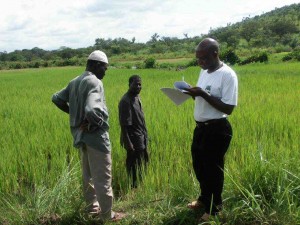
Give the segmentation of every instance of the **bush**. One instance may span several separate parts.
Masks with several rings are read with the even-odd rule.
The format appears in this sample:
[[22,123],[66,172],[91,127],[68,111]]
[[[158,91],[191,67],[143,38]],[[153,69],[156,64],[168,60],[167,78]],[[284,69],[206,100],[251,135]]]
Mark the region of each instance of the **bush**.
[[49,65],[48,61],[44,61],[43,63],[43,67],[48,67]]
[[229,65],[233,65],[240,62],[240,60],[236,53],[232,50],[234,49],[227,49],[227,50],[223,52],[222,51],[220,55],[220,59],[225,62],[231,64]]
[[11,69],[19,69],[26,68],[23,63],[19,62],[14,62],[16,63],[11,63],[9,67]]
[[144,65],[145,63],[145,68],[155,68],[155,59],[153,58],[147,58],[146,60],[145,58]]
[[40,67],[40,63],[39,62],[35,62],[33,66],[35,68],[39,68]]
[[169,63],[160,63],[156,65],[156,68],[163,69],[171,68],[173,66]]
[[266,52],[262,52],[264,53],[259,54],[257,58],[258,61],[262,63],[263,62],[267,62],[268,60],[268,54]]
[[295,59],[295,60],[300,61],[300,50],[293,50],[295,51],[291,52],[282,58],[282,61],[287,61]]
[[198,62],[196,58],[194,58],[194,59],[187,63],[186,66],[188,67],[197,66],[198,64]]
[[137,62],[135,65],[136,68],[139,69],[144,69],[144,64],[140,62]]
[[244,60],[240,62],[239,61],[239,65],[243,65],[257,62],[263,63],[261,62],[267,62],[268,60],[268,54],[265,52],[255,55],[253,55]]
[[293,49],[289,46],[280,44],[276,44],[273,49],[275,49],[276,54],[277,53],[284,52],[289,52]]

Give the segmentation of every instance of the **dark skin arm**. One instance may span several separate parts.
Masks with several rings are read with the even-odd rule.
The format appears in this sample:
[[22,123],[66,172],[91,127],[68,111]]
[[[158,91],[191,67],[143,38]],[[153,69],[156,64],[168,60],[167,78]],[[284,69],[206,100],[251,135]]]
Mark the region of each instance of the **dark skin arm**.
[[135,150],[133,145],[129,137],[128,126],[121,125],[121,131],[123,136],[124,144],[124,148],[128,151],[133,151]]
[[202,97],[204,99],[212,106],[218,110],[229,115],[232,113],[235,106],[233,105],[229,105],[224,103],[219,99],[211,95],[199,87],[193,87],[189,89],[184,89],[188,91],[187,95],[188,94],[190,95],[194,98],[198,96]]

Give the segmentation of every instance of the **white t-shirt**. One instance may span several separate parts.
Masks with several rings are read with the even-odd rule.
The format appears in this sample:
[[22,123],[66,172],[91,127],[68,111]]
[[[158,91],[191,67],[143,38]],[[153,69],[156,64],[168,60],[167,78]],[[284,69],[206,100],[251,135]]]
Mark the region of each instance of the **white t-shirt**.
[[[236,74],[230,67],[223,63],[223,66],[217,70],[211,73],[207,73],[207,70],[201,70],[199,78],[196,86],[201,88],[207,92],[212,96],[219,98],[223,103],[236,106],[238,98],[238,82]],[[227,117],[228,115],[218,110],[212,106],[205,100],[202,97],[198,96],[195,99],[194,119],[197,121],[202,122],[213,119],[218,119]]]

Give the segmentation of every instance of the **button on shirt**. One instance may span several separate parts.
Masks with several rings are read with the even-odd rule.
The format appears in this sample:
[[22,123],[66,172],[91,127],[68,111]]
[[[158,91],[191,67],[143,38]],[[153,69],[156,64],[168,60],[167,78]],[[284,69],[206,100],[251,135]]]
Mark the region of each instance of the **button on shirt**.
[[[83,144],[87,145],[104,152],[110,151],[110,144],[108,132],[109,128],[108,119],[109,117],[106,105],[103,84],[94,74],[86,70],[82,75],[75,78],[69,83],[67,87],[56,93],[52,96],[52,101],[58,104],[62,104],[67,103],[69,106],[69,112],[70,126],[74,141],[74,146],[78,148]],[[86,120],[88,123],[88,131],[81,130],[80,127]]]
[[[238,98],[238,83],[236,74],[230,67],[223,63],[223,66],[217,70],[211,73],[208,73],[207,70],[201,70],[199,78],[196,86],[201,88],[207,92],[212,96],[219,98],[223,103],[236,106]],[[198,96],[195,99],[194,119],[199,122],[203,122],[214,119],[226,118],[228,115],[218,110],[212,106],[205,100],[202,97]]]

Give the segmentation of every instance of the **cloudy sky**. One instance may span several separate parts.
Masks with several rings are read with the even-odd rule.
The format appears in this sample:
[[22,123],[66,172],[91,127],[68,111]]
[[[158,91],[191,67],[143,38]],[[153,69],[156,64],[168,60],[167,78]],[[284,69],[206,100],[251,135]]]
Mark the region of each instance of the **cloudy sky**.
[[233,23],[241,21],[245,17],[252,17],[286,5],[300,2],[300,0],[252,0],[248,1],[240,0],[141,0],[31,0],[0,0],[2,6],[0,16],[0,52],[27,49],[31,49],[37,47],[47,50],[51,50],[58,49],[63,46],[74,48],[86,47],[94,45],[96,38],[116,38],[121,37],[130,40],[135,37],[137,42],[145,42],[151,39],[151,36],[156,32],[159,36],[183,38],[185,33],[190,37],[208,33],[209,29],[224,26],[229,23]]

